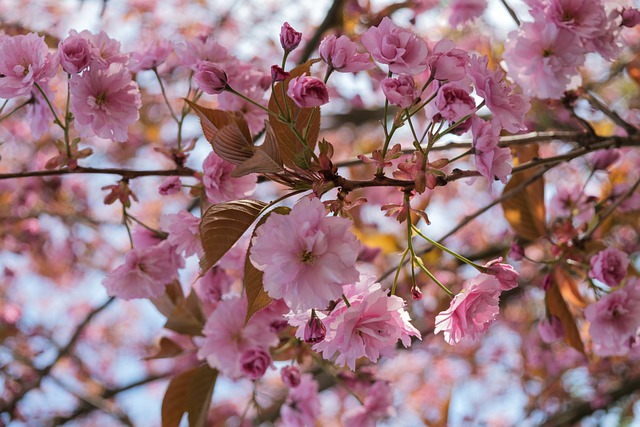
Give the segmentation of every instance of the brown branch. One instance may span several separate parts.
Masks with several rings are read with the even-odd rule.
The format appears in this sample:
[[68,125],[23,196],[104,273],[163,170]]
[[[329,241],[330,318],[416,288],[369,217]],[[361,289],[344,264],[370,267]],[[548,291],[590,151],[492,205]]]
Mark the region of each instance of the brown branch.
[[585,99],[593,106],[604,114],[610,119],[617,125],[623,128],[629,135],[633,135],[639,133],[639,129],[634,126],[623,119],[614,111],[610,109],[603,103],[595,97],[592,93],[585,94]]
[[186,167],[169,170],[132,170],[116,168],[104,168],[78,167],[74,169],[64,168],[65,169],[29,171],[0,174],[0,180],[16,178],[34,177],[55,176],[73,174],[108,174],[119,175],[126,179],[133,179],[138,177],[151,176],[194,176],[198,172]]
[[564,426],[574,425],[584,418],[593,414],[596,410],[609,408],[621,399],[632,394],[640,389],[640,376],[628,380],[624,382],[617,388],[610,391],[604,396],[607,403],[603,406],[598,408],[594,408],[591,402],[585,401],[577,404],[553,415],[547,418],[542,425],[543,427]]
[[306,44],[299,59],[299,63],[301,64],[307,61],[320,42],[320,40],[324,33],[330,29],[341,24],[342,18],[340,12],[346,0],[334,0],[323,21]]

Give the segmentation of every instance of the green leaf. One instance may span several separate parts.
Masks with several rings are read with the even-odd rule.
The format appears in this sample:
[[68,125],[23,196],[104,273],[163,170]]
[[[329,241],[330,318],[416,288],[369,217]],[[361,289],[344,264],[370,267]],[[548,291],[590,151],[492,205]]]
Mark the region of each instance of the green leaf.
[[[263,281],[263,272],[254,267],[249,258],[251,247],[250,243],[245,259],[243,284],[247,295],[248,305],[245,323],[246,324],[254,314],[270,305],[272,300],[264,290]],[[292,210],[287,207],[277,207],[262,217],[256,226],[252,236],[255,236],[257,230],[267,219],[273,213],[286,215]]]
[[[544,199],[544,180],[542,176],[527,185],[523,190],[503,201],[502,206],[505,217],[518,236],[528,240],[533,240],[546,235],[546,217]],[[540,170],[537,168],[532,168],[513,175],[502,192],[507,193],[528,180]],[[522,164],[538,156],[538,147],[536,143],[516,148],[517,161],[513,161],[516,164]]]
[[200,234],[205,254],[200,261],[202,274],[206,273],[240,238],[263,211],[267,204],[256,200],[243,199],[214,205],[205,211],[200,224]]
[[204,427],[214,388],[218,373],[218,371],[211,368],[207,365],[203,365],[196,368],[189,370],[178,375],[171,380],[168,387],[163,400],[161,412],[162,416],[162,427],[178,427],[184,414],[187,413],[190,427]]
[[[298,135],[305,136],[308,147],[313,151],[318,138],[320,127],[320,107],[300,109],[286,94],[290,80],[304,74],[309,74],[311,65],[319,60],[311,60],[291,70],[289,77],[285,81],[275,84],[268,106],[269,110],[286,117],[288,111],[295,120],[295,128],[298,134],[291,129],[290,125],[281,121],[273,115],[269,115],[269,123],[272,127],[282,160],[285,166],[295,169],[298,163],[303,164],[308,164],[311,157],[309,151],[304,152],[304,146]],[[300,155],[307,157],[304,161],[295,158]]]

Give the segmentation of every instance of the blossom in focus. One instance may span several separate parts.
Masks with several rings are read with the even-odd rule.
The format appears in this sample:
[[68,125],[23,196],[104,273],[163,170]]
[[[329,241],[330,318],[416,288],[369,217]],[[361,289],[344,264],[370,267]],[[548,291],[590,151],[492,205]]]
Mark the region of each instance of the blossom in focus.
[[317,107],[325,104],[329,102],[329,94],[326,86],[319,78],[303,75],[290,80],[287,91],[287,95],[293,100],[298,107],[303,108]]
[[489,262],[485,266],[487,270],[486,274],[495,276],[500,284],[500,291],[506,291],[516,288],[518,285],[517,281],[519,274],[511,265],[502,263],[501,262],[503,258],[499,256],[499,258]]
[[354,427],[376,427],[377,421],[387,418],[395,416],[396,412],[393,406],[393,391],[388,381],[378,381],[374,383],[367,391],[363,403],[355,408],[345,412],[342,419],[345,426]]
[[511,32],[506,43],[503,57],[506,62],[510,77],[521,86],[527,95],[543,99],[559,99],[564,92],[580,82],[580,78],[577,67],[581,65],[585,59],[584,50],[576,34],[549,21],[524,22],[519,30]]
[[415,82],[413,77],[407,74],[401,74],[396,78],[385,78],[381,83],[381,87],[383,92],[390,103],[398,106],[401,108],[406,108],[412,105],[417,97],[418,93],[415,87]]
[[435,45],[431,54],[428,59],[431,75],[437,80],[457,81],[463,79],[466,75],[466,65],[470,55],[464,50],[455,48],[455,43],[451,40],[446,39],[440,41]]
[[426,58],[428,54],[428,48],[426,42],[408,30],[397,27],[388,17],[384,17],[377,27],[371,27],[363,34],[361,39],[362,43],[371,54],[375,60],[383,64],[388,64],[390,72],[397,73],[418,74],[426,69]]
[[90,64],[92,57],[92,47],[87,38],[83,37],[74,30],[70,30],[68,37],[60,42],[58,46],[59,61],[64,71],[70,74],[78,74],[87,68]]
[[135,248],[126,254],[124,264],[109,273],[102,283],[106,287],[108,295],[128,300],[136,298],[158,298],[164,293],[165,286],[174,280],[178,280],[178,269],[184,266],[184,259],[176,253],[175,248],[167,240],[160,243],[149,247]]
[[286,52],[290,52],[297,48],[300,43],[302,39],[302,33],[295,31],[287,21],[281,26],[280,38],[280,42],[282,47]]
[[55,76],[58,63],[58,56],[50,52],[43,38],[34,33],[24,35],[8,36],[0,34],[0,81],[0,98],[9,99],[30,94],[34,84],[44,83]]
[[208,200],[213,204],[239,199],[252,194],[256,186],[256,175],[248,175],[236,178],[230,175],[235,166],[219,157],[216,153],[212,151],[203,162],[203,174],[202,178]]
[[186,210],[182,210],[176,214],[171,214],[163,215],[160,219],[160,225],[161,229],[169,234],[167,239],[176,249],[179,254],[184,252],[184,256],[188,257],[196,253],[200,257],[204,256],[204,251],[202,245],[199,232],[200,219],[196,217]]
[[237,379],[245,375],[239,355],[244,355],[246,351],[258,348],[267,352],[270,346],[275,346],[278,342],[277,335],[267,327],[271,320],[276,315],[266,312],[256,313],[245,326],[245,320],[247,309],[247,300],[245,296],[241,297],[236,296],[221,301],[208,319],[203,330],[204,337],[196,356],[201,360],[205,360],[213,368],[218,369],[226,376],[232,379]]
[[207,61],[203,61],[198,64],[194,77],[194,80],[200,89],[209,94],[220,94],[227,88],[228,82],[228,77],[224,70],[223,70],[214,63]]
[[254,266],[264,273],[264,288],[271,298],[283,298],[289,307],[295,311],[326,307],[329,302],[340,297],[342,290],[342,285],[355,282],[359,276],[355,264],[360,245],[354,234],[350,233],[351,221],[345,218],[335,217],[326,217],[324,206],[320,200],[304,198],[296,204],[288,215],[272,214],[256,231],[250,254],[250,259]]
[[457,294],[450,303],[450,307],[436,316],[434,334],[443,333],[445,341],[453,346],[463,341],[475,341],[483,334],[494,321],[499,311],[498,302],[500,294],[500,283],[495,277],[482,274],[470,280],[464,290]]
[[627,254],[613,247],[609,247],[599,252],[590,258],[590,264],[589,277],[599,280],[612,287],[619,285],[626,276],[630,261]]
[[74,123],[76,127],[83,136],[95,135],[102,138],[123,142],[128,139],[128,126],[138,121],[141,104],[141,98],[138,86],[132,79],[131,73],[121,64],[115,63],[104,69],[91,69],[84,72],[80,75],[73,75],[70,81],[70,91],[71,97],[70,108],[75,118]]
[[451,15],[450,14],[449,21],[450,25],[454,27],[465,23],[482,15],[487,6],[487,0],[452,0],[449,6]]
[[476,116],[471,116],[471,126],[473,137],[473,145],[477,170],[480,174],[488,179],[490,184],[496,176],[501,182],[506,183],[507,176],[511,173],[512,168],[510,162],[512,157],[510,149],[506,147],[502,148],[498,146],[500,131],[500,124],[495,120],[487,122]]
[[586,307],[585,316],[590,323],[589,331],[593,341],[595,354],[603,357],[626,354],[635,341],[640,322],[640,284],[637,278],[633,278],[623,287],[602,297],[596,302]]
[[329,66],[332,69],[339,72],[357,72],[372,69],[375,65],[368,54],[357,52],[357,44],[348,37],[343,35],[338,37],[331,35],[324,38],[320,44],[319,49],[320,56]]
[[474,101],[466,87],[453,83],[447,83],[440,88],[436,97],[434,100],[434,104],[440,114],[443,118],[452,122],[457,122],[466,116],[474,113],[476,109],[475,101]]
[[389,296],[375,280],[375,277],[367,274],[361,274],[358,282],[343,286],[343,294],[350,304],[350,308],[342,299],[324,320],[327,327],[327,333],[325,340],[312,346],[315,351],[322,352],[323,358],[329,360],[335,356],[335,363],[340,366],[347,365],[351,370],[355,370],[356,360],[361,357],[366,357],[374,363],[382,356],[393,356],[399,339],[405,347],[411,346],[411,336],[420,338],[420,332],[411,324],[409,315],[404,308],[405,303],[402,298],[393,295]]
[[280,427],[305,427],[314,426],[317,419],[320,415],[321,407],[318,391],[318,384],[313,378],[311,374],[303,374],[297,387],[290,388],[286,399],[281,409],[281,417],[280,421],[277,425]]

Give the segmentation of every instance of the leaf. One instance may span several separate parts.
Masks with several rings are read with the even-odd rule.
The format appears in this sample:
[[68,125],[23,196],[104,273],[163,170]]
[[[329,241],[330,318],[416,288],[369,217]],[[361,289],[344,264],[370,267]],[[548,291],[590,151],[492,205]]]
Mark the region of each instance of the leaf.
[[568,307],[556,283],[554,283],[546,294],[546,301],[549,313],[549,314],[557,316],[561,321],[566,332],[565,341],[571,346],[584,355],[584,345],[582,341],[573,316]]
[[162,337],[159,343],[159,347],[155,355],[144,358],[143,360],[149,360],[165,358],[170,358],[178,355],[183,352],[183,348],[176,343],[172,340],[167,337]]
[[187,103],[196,113],[199,117],[205,138],[210,142],[214,151],[223,159],[235,165],[242,163],[253,156],[254,148],[250,132],[245,119],[240,113],[214,109],[208,109],[185,99]]
[[[291,70],[290,75],[286,80],[275,85],[268,106],[269,110],[278,114],[287,115],[287,108],[291,117],[296,118],[295,127],[299,135],[303,137],[307,133],[307,146],[313,151],[318,138],[320,126],[320,107],[300,109],[286,94],[290,80],[304,74],[309,74],[310,66],[319,60],[311,60]],[[287,124],[270,114],[269,121],[274,133],[284,165],[295,169],[298,164],[308,164],[312,153],[307,149],[293,130]],[[285,110],[282,114],[279,107]],[[307,125],[310,126],[307,132]]]
[[202,330],[206,321],[200,301],[195,291],[192,290],[188,297],[180,302],[176,307],[173,312],[168,318],[164,326],[166,328],[182,334],[191,335],[202,335]]
[[640,85],[640,54],[638,54],[627,64],[626,68],[629,75],[636,83],[636,84]]
[[284,170],[282,160],[273,130],[268,122],[266,125],[266,134],[264,143],[260,146],[255,147],[255,151],[252,157],[238,165],[232,172],[231,177],[238,177],[252,173],[277,173]]
[[[246,325],[252,316],[259,311],[265,308],[273,301],[264,290],[263,281],[263,272],[257,269],[251,262],[249,258],[249,254],[251,249],[251,242],[250,244],[245,259],[243,284],[247,295],[248,305],[245,320]],[[252,236],[255,236],[257,230],[268,218],[273,213],[286,215],[292,210],[287,207],[277,207],[262,217],[256,226]]]
[[168,318],[173,312],[178,304],[185,298],[180,284],[178,280],[174,280],[165,287],[165,293],[160,297],[151,299],[152,302],[161,314]]
[[555,281],[557,284],[564,300],[576,307],[582,308],[586,307],[587,304],[583,297],[580,293],[576,282],[569,271],[561,267],[555,268],[553,273]]
[[162,416],[162,427],[178,427],[184,414],[187,413],[190,427],[204,427],[214,388],[218,372],[207,365],[203,365],[196,368],[189,370],[178,375],[171,380],[168,387],[163,400],[161,412]]
[[[542,176],[527,185],[523,190],[501,202],[505,217],[518,236],[528,240],[534,240],[542,236],[546,235],[546,229],[544,197],[544,180]],[[539,168],[531,168],[515,174],[511,178],[503,190],[503,194],[508,192],[517,187],[529,179],[539,171]],[[518,161],[514,160],[514,164],[522,164],[538,156],[538,148],[537,144],[531,144],[526,146],[516,148],[516,154]]]
[[202,274],[206,273],[240,238],[263,211],[267,204],[260,201],[244,199],[213,205],[205,212],[200,223],[200,234],[205,254],[200,261]]

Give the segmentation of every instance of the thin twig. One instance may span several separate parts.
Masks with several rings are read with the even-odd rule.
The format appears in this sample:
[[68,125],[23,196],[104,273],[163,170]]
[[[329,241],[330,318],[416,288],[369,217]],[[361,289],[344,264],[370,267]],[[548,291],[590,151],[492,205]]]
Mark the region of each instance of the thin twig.
[[0,180],[16,178],[33,177],[55,176],[73,174],[106,174],[119,175],[126,179],[132,179],[147,176],[194,176],[198,171],[185,167],[167,170],[132,170],[116,168],[104,168],[78,167],[73,169],[66,168],[53,170],[46,170],[28,171],[0,174]]

